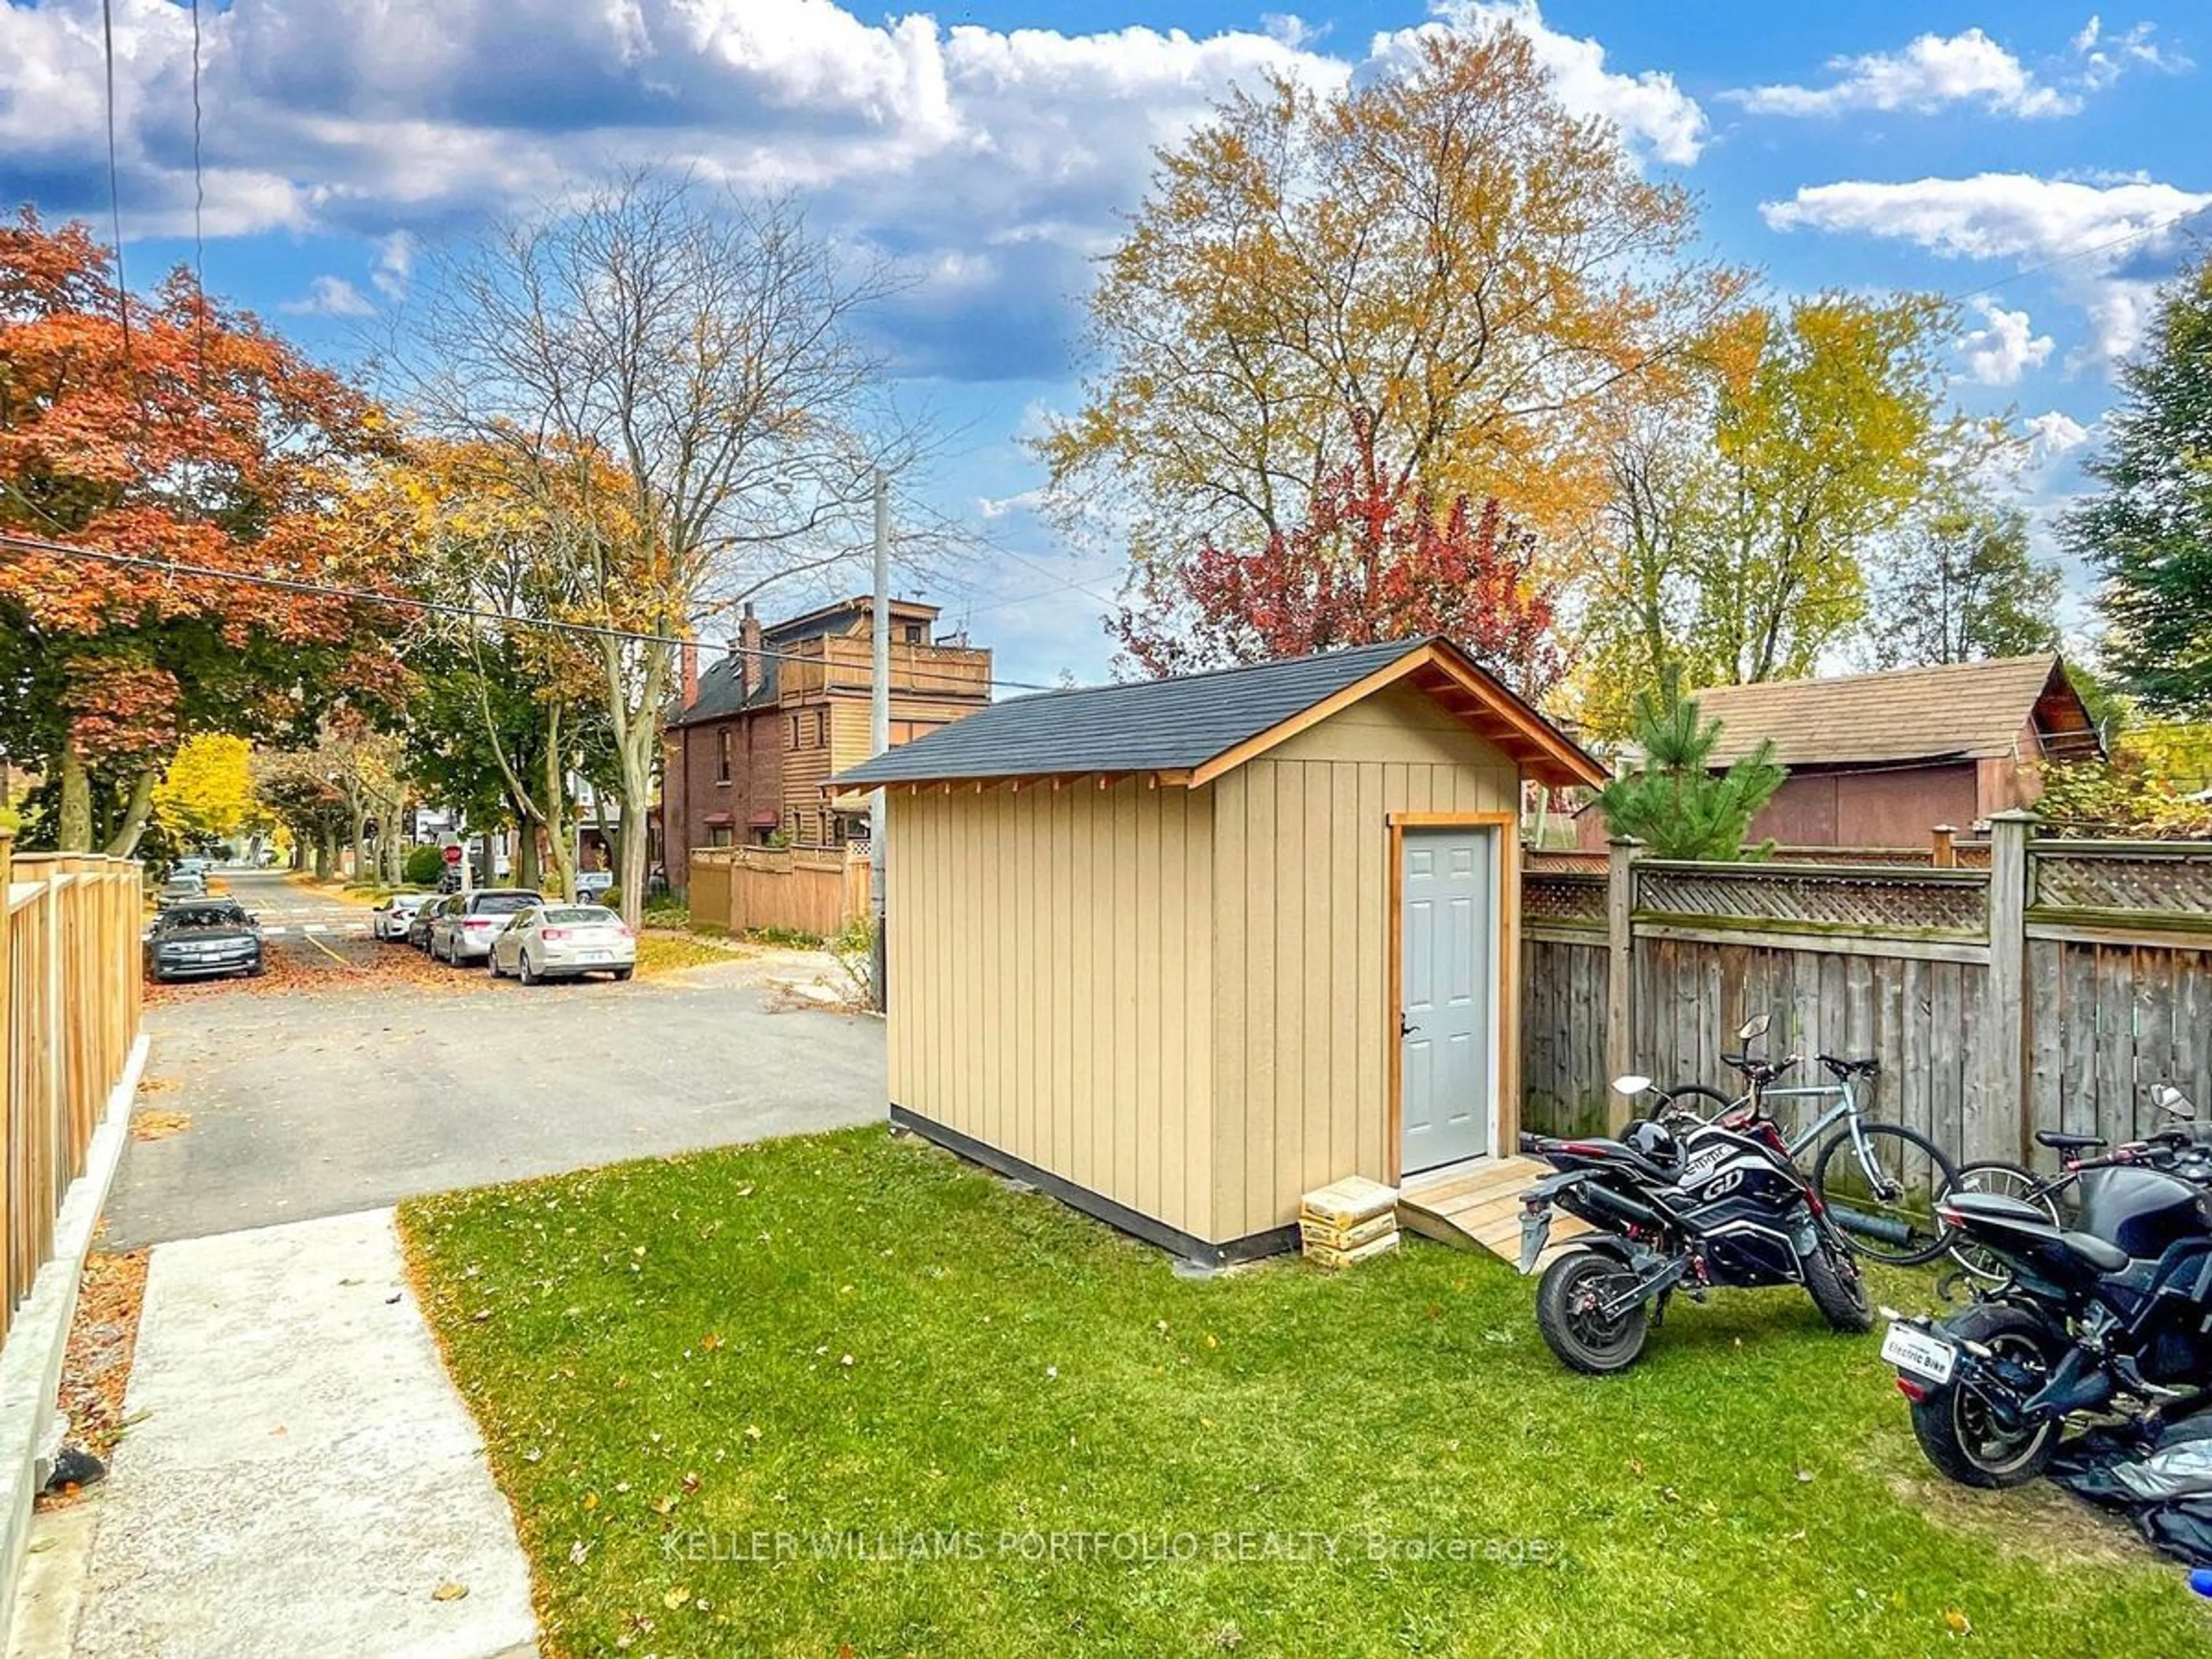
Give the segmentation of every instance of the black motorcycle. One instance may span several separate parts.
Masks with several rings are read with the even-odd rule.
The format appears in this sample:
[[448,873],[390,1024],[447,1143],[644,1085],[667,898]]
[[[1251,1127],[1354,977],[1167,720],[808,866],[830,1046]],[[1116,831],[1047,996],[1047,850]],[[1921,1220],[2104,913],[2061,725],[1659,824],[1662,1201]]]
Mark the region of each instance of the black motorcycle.
[[[2130,1409],[2147,1421],[2212,1404],[2212,1206],[2204,1182],[2212,1168],[2212,1125],[2191,1123],[2067,1165],[2071,1212],[2058,1219],[2051,1203],[1978,1191],[1950,1194],[1937,1202],[1938,1217],[2000,1278],[1972,1306],[1942,1319],[1881,1310],[1890,1323],[1881,1350],[1910,1405],[1914,1433],[1928,1459],[1949,1478],[1976,1487],[2010,1487],[2042,1474],[2072,1417]],[[2097,1144],[2085,1137],[2039,1135],[2068,1153]]]
[[1685,1122],[1680,1133],[1650,1120],[1631,1123],[1620,1139],[1521,1136],[1521,1151],[1544,1158],[1559,1171],[1522,1194],[1521,1271],[1529,1273],[1548,1243],[1555,1207],[1589,1226],[1547,1270],[1537,1290],[1537,1322],[1548,1346],[1570,1368],[1593,1374],[1616,1372],[1636,1362],[1677,1289],[1699,1302],[1711,1288],[1802,1285],[1832,1328],[1853,1334],[1871,1328],[1871,1310],[1856,1263],[1770,1119],[1738,1112],[1711,1123]]

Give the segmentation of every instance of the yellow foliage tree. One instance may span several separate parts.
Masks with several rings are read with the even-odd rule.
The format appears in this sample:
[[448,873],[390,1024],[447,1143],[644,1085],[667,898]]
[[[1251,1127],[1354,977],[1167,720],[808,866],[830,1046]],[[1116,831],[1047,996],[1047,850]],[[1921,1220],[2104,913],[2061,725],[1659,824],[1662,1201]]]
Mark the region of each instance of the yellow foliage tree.
[[1053,504],[1068,520],[1108,507],[1130,525],[1139,561],[1170,561],[1201,541],[1249,552],[1297,527],[1317,482],[1364,454],[1376,476],[1358,480],[1365,496],[1500,497],[1517,519],[1545,532],[1584,522],[1606,495],[1608,441],[1637,387],[1662,390],[1684,346],[1705,336],[1742,286],[1738,275],[1693,258],[1693,204],[1682,189],[1644,177],[1612,125],[1569,114],[1519,32],[1504,24],[1480,33],[1425,35],[1410,68],[1323,96],[1279,78],[1261,95],[1236,94],[1181,146],[1160,152],[1158,173],[1091,299],[1092,343],[1104,366],[1086,385],[1084,406],[1040,441]]
[[266,826],[270,817],[256,798],[251,772],[252,746],[245,738],[210,733],[192,738],[182,744],[154,790],[153,811],[156,822],[178,842],[186,844],[229,837]]

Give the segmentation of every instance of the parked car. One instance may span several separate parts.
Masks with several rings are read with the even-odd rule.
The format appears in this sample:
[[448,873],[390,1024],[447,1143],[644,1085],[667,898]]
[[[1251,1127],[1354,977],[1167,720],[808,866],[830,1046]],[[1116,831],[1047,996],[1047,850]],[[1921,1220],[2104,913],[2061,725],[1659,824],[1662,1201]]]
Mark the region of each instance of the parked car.
[[578,976],[604,971],[622,981],[631,978],[635,963],[635,934],[614,911],[601,906],[558,903],[536,906],[519,915],[494,938],[488,965],[495,978],[514,973],[527,986],[550,978]]
[[453,902],[453,896],[441,894],[432,896],[416,909],[404,932],[405,941],[413,947],[426,951],[429,950],[431,931],[436,921],[447,905]]
[[580,872],[574,879],[575,900],[580,903],[600,902],[602,896],[614,889],[616,878],[613,872],[602,870]]
[[157,891],[157,902],[163,907],[204,899],[206,896],[205,883],[198,875],[173,874],[161,884]]
[[417,911],[437,896],[427,893],[407,892],[393,894],[378,904],[373,911],[372,934],[380,941],[410,941],[410,927]]
[[544,904],[544,896],[535,890],[518,889],[484,889],[450,898],[440,908],[429,931],[429,956],[455,965],[487,957],[499,933],[520,913]]
[[171,873],[174,876],[196,876],[204,881],[213,866],[210,860],[204,856],[194,854],[182,857],[177,860]]
[[264,970],[262,943],[255,920],[236,902],[217,900],[172,905],[159,913],[146,939],[146,967],[149,976],[157,982],[223,975],[259,975]]

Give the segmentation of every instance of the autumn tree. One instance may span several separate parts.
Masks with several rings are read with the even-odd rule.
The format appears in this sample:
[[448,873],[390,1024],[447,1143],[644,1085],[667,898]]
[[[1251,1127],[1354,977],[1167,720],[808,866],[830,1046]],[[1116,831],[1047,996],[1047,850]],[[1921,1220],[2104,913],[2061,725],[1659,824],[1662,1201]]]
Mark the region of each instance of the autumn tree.
[[1507,518],[1495,497],[1477,505],[1463,495],[1440,507],[1424,493],[1407,498],[1378,486],[1366,469],[1350,464],[1322,482],[1304,521],[1249,553],[1206,540],[1189,557],[1140,569],[1112,627],[1128,665],[1152,675],[1170,674],[1306,654],[1382,641],[1438,635],[1448,636],[1524,697],[1540,699],[1558,679],[1564,663],[1553,628],[1554,586],[1536,572],[1535,538]]
[[2064,534],[2072,550],[2102,572],[2106,658],[2142,703],[2156,712],[2198,720],[2212,718],[2212,256],[2207,256],[2164,293],[2143,349],[2118,371],[2123,401],[2105,417],[2106,441],[2086,469],[2101,487],[2066,519]]
[[441,435],[503,447],[513,475],[556,531],[547,544],[566,564],[569,619],[605,629],[592,647],[622,818],[617,859],[621,907],[633,918],[641,912],[647,854],[642,828],[655,793],[661,719],[673,686],[677,641],[751,593],[852,556],[876,468],[911,459],[915,447],[884,399],[884,364],[857,327],[864,312],[892,286],[889,276],[812,236],[790,199],[727,197],[691,179],[646,172],[628,175],[533,222],[507,223],[441,268],[415,339],[415,400]]
[[1604,545],[1586,596],[1591,671],[1583,714],[1599,730],[1626,731],[1632,695],[1674,674],[1688,684],[1735,684],[1806,676],[1828,649],[1849,638],[1868,614],[1868,550],[1984,453],[1985,432],[1945,409],[1941,350],[1951,322],[1948,307],[1932,297],[1826,295],[1793,302],[1780,313],[1752,307],[1710,332],[1686,359],[1697,374],[1674,397],[1624,421],[1610,455],[1611,496],[1601,522]]
[[2063,576],[2055,562],[2034,559],[2029,549],[2027,517],[2021,510],[1954,496],[1937,500],[1897,538],[1883,557],[1874,583],[1873,656],[1881,668],[1959,663],[2053,650],[2058,642],[2057,609]]
[[255,832],[267,823],[267,814],[255,796],[252,772],[252,748],[246,738],[210,732],[188,739],[181,744],[153,790],[153,817],[177,845],[190,847]]
[[[54,779],[54,839],[65,850],[93,846],[97,809],[108,851],[129,854],[148,823],[161,770],[184,738],[200,731],[252,733],[296,720],[302,687],[336,688],[377,640],[378,619],[339,599],[243,583],[239,575],[314,580],[330,574],[329,514],[351,467],[384,441],[377,408],[341,378],[309,363],[252,317],[207,299],[182,271],[145,296],[118,294],[106,253],[80,223],[50,231],[28,208],[0,232],[0,530],[17,538],[0,548],[0,631],[7,635],[0,744]],[[115,563],[112,556],[178,562],[215,574],[180,574]],[[37,549],[24,538],[99,555]]]
[[1079,410],[1041,441],[1051,504],[1067,520],[1095,520],[1103,509],[1128,525],[1136,562],[1171,562],[1197,541],[1249,554],[1298,530],[1314,494],[1356,454],[1368,469],[1359,491],[1389,500],[1499,497],[1540,530],[1579,521],[1603,496],[1606,444],[1626,387],[1664,378],[1680,343],[1695,337],[1737,290],[1736,277],[1692,258],[1693,206],[1684,191],[1644,177],[1611,125],[1567,112],[1515,27],[1423,34],[1410,66],[1322,94],[1282,78],[1231,97],[1182,143],[1158,153],[1158,171],[1091,300],[1091,340],[1098,361]]

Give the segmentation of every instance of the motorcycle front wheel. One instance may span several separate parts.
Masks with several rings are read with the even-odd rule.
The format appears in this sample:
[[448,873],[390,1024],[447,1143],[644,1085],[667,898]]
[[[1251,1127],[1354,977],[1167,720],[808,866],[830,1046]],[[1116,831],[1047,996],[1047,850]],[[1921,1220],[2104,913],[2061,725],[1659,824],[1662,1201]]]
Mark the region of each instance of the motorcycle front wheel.
[[1860,1124],[1856,1141],[1848,1125],[1821,1146],[1812,1170],[1814,1186],[1854,1255],[1897,1267],[1926,1263],[1948,1248],[1951,1237],[1933,1212],[1936,1196],[1951,1189],[1957,1175],[1952,1160],[1925,1135],[1899,1124],[1867,1122]]
[[1537,1292],[1537,1321],[1546,1343],[1563,1364],[1585,1374],[1605,1375],[1625,1370],[1641,1356],[1649,1332],[1649,1303],[1640,1302],[1620,1314],[1607,1318],[1599,1304],[1633,1275],[1613,1259],[1593,1249],[1576,1249],[1560,1256],[1545,1273]]
[[1872,1328],[1872,1310],[1862,1273],[1842,1249],[1823,1243],[1802,1263],[1804,1283],[1812,1300],[1832,1329],[1845,1334],[1863,1334]]
[[[1911,1404],[1914,1435],[1931,1463],[1946,1476],[1961,1484],[1981,1488],[2003,1488],[2026,1484],[2041,1474],[2056,1451],[2063,1430],[2063,1421],[2052,1417],[2028,1425],[2004,1426],[1983,1395],[1956,1382],[1925,1389],[1923,1398]],[[2017,1308],[1984,1303],[1945,1321],[1939,1332],[1954,1342],[1974,1342],[2041,1376],[2047,1376],[2064,1350],[2064,1340],[2041,1320]]]

